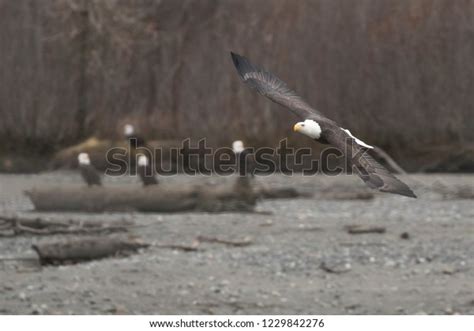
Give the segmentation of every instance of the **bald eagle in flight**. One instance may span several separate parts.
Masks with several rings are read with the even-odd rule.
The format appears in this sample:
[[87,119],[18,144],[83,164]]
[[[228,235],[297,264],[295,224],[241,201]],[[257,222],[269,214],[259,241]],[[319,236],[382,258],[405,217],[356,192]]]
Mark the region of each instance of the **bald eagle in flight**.
[[416,198],[414,192],[404,183],[398,179],[365,152],[374,147],[365,143],[351,134],[350,130],[344,129],[312,107],[287,86],[284,82],[271,73],[252,64],[247,58],[231,52],[231,57],[241,79],[250,87],[274,102],[288,108],[302,120],[293,126],[295,132],[301,133],[318,142],[334,146],[342,152],[351,155],[346,155],[349,159],[349,165],[354,168],[359,176],[369,187],[384,192],[399,194],[404,196]]
[[95,185],[98,186],[102,186],[101,178],[99,173],[91,163],[89,155],[86,153],[80,153],[78,156],[79,167],[81,174],[82,177],[88,186],[91,187]]

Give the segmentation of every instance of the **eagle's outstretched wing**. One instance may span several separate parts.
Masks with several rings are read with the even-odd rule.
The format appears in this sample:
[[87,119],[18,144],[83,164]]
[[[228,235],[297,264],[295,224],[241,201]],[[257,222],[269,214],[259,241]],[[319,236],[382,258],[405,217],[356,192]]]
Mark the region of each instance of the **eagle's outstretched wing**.
[[231,52],[233,62],[241,78],[246,84],[274,102],[286,107],[302,119],[317,118],[324,118],[324,116],[307,103],[293,91],[281,80],[273,74],[252,64],[247,58]]
[[415,194],[408,186],[393,175],[384,167],[371,157],[368,153],[368,149],[357,143],[354,137],[350,136],[347,132],[336,126],[332,126],[328,127],[326,123],[326,138],[329,143],[337,148],[344,154],[348,161],[348,165],[352,167],[353,171],[371,188],[384,192],[399,194],[404,196],[416,198]]

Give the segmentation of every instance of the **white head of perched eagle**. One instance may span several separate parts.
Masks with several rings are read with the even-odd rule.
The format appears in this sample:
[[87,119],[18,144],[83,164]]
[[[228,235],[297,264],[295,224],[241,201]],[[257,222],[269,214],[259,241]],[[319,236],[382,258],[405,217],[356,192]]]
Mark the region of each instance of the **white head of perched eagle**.
[[91,163],[91,162],[90,158],[88,154],[84,152],[82,152],[78,154],[78,156],[79,168],[83,179],[87,184],[89,187],[94,186],[100,186],[102,185],[101,178],[100,174],[98,172]]
[[143,155],[139,155],[138,160],[138,166],[143,167],[147,167],[149,165],[149,161],[147,157],[148,156]]
[[80,165],[90,165],[91,163],[90,158],[88,154],[83,152],[78,154],[78,161]]
[[237,140],[232,143],[232,149],[234,153],[240,153],[244,151],[244,145],[242,141],[241,140]]
[[124,125],[124,134],[125,136],[129,136],[133,135],[135,131],[133,125],[129,124],[125,124],[127,125]]

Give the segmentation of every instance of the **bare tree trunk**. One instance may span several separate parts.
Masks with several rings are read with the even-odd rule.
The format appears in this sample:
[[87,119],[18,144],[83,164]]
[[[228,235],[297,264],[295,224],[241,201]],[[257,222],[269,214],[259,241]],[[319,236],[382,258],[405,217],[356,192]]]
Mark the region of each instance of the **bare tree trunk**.
[[79,50],[79,64],[78,97],[78,105],[76,117],[77,129],[77,139],[83,139],[85,136],[85,127],[87,115],[88,100],[87,95],[88,94],[87,87],[88,61],[88,53],[89,51],[88,42],[90,30],[89,25],[89,0],[83,0],[79,11],[81,31],[79,41],[80,45]]

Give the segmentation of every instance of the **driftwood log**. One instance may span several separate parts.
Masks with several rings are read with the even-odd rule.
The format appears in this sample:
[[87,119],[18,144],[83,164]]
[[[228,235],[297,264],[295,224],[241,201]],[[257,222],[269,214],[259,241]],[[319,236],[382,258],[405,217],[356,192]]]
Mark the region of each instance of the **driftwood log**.
[[258,197],[253,187],[251,180],[247,177],[238,177],[232,186],[228,186],[226,185],[210,187],[202,187],[199,189],[197,210],[211,212],[239,211],[244,212],[253,212]]
[[25,193],[31,200],[37,211],[65,211],[88,212],[161,212],[166,213],[192,211],[217,212],[235,211],[240,212],[253,212],[258,199],[285,199],[314,197],[318,199],[341,200],[369,200],[374,198],[374,193],[367,191],[331,191],[317,192],[313,194],[302,192],[290,187],[272,188],[256,185],[252,177],[237,177],[233,185],[201,186],[188,186],[184,187],[162,184],[145,188],[132,186],[114,187],[55,187],[34,189]]
[[148,212],[162,212],[166,213],[190,211],[220,212],[227,211],[253,211],[257,198],[256,194],[250,189],[237,181],[233,186],[203,186],[181,187],[159,185],[145,188],[132,186],[111,188],[103,187],[71,187],[67,188],[63,187],[53,188],[35,189],[24,193],[31,199],[37,211],[67,211],[100,212],[110,211],[119,212],[129,211]]
[[201,235],[197,237],[197,241],[200,242],[213,243],[236,247],[242,247],[252,245],[253,241],[250,237],[246,237],[240,240],[232,240],[215,237],[212,237]]
[[252,194],[260,199],[283,199],[306,198],[311,197],[314,195],[303,192],[301,192],[296,189],[292,187],[269,187],[265,185],[256,182],[254,177],[248,176],[240,176],[236,179],[234,188],[238,191],[242,192],[242,194],[246,194],[248,192],[252,192]]
[[101,237],[99,238],[83,238],[51,243],[43,243],[31,245],[33,249],[39,255],[41,265],[74,263],[113,256],[120,254],[126,254],[149,246],[149,244],[134,240],[121,238],[109,237]]
[[375,233],[382,234],[386,232],[386,228],[382,226],[366,225],[362,225],[356,224],[354,225],[349,225],[345,226],[346,231],[351,234],[362,234]]
[[333,191],[321,192],[315,193],[314,197],[319,200],[372,200],[375,196],[373,192],[367,191],[361,191],[363,190],[358,191],[356,190],[352,191]]
[[53,188],[35,189],[26,193],[38,211],[72,211],[95,212],[116,211],[114,212],[129,211],[154,212],[172,212],[192,210],[196,208],[198,192],[196,190],[183,188],[174,190],[162,189],[160,187],[138,188],[132,187],[128,188],[86,187],[59,187]]
[[274,188],[261,187],[261,188],[257,190],[257,194],[260,198],[265,199],[286,199],[305,198],[309,198],[313,196],[313,194],[298,191],[294,188],[290,187]]
[[443,199],[450,200],[469,200],[474,199],[474,187],[467,184],[455,185],[446,185],[440,182],[435,182],[432,186],[432,190],[442,195]]
[[92,220],[75,220],[71,219],[67,220],[56,220],[36,217],[32,218],[13,216],[0,216],[0,237],[20,235],[24,234],[37,235],[73,234],[81,235],[84,234],[98,234],[118,232],[124,232],[128,231],[129,227],[134,226],[134,223],[129,221],[107,222]]

